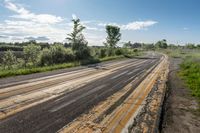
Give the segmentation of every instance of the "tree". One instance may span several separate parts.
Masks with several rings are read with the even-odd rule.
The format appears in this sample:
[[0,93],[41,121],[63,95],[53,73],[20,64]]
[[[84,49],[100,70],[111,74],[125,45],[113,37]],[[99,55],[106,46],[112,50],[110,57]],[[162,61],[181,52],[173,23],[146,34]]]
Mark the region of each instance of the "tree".
[[157,42],[155,45],[157,48],[161,48],[166,49],[168,47],[167,42],[164,38],[163,40]]
[[105,45],[108,47],[112,48],[116,48],[116,44],[118,43],[121,38],[120,28],[117,26],[107,25],[106,28],[107,36]]
[[133,48],[138,48],[142,47],[142,44],[137,42],[133,44],[132,47]]
[[82,59],[87,58],[90,56],[89,48],[87,46],[88,42],[85,39],[84,34],[83,36],[82,31],[86,28],[80,24],[80,19],[74,19],[72,20],[73,24],[73,29],[72,33],[68,34],[69,37],[66,38],[69,42],[71,46],[74,53],[78,59]]
[[148,50],[155,50],[155,48],[154,44],[147,44],[143,43],[142,46],[143,49]]
[[27,66],[28,62],[30,62],[34,65],[36,65],[37,61],[38,61],[38,57],[40,53],[41,47],[34,44],[30,44],[30,45],[24,47],[24,52],[23,50],[24,54],[25,68]]
[[131,48],[132,46],[132,45],[131,41],[126,42],[128,43],[124,43],[123,47],[126,48]]
[[3,62],[4,68],[8,67],[8,69],[11,69],[12,67],[16,62],[16,58],[11,50],[9,50],[5,52],[3,58]]
[[195,44],[189,43],[190,44],[186,44],[186,48],[191,49],[195,49]]

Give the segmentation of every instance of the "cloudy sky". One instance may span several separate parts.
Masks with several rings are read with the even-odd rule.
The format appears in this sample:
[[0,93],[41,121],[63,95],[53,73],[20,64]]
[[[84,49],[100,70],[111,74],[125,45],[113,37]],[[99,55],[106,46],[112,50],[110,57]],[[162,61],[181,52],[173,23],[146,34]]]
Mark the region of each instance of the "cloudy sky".
[[161,39],[166,39],[171,43],[177,43],[181,44],[190,42],[193,43],[200,43],[200,18],[199,16],[200,10],[199,6],[200,2],[199,0],[0,0],[0,41],[4,41],[9,42],[34,40],[46,42],[62,42],[66,39],[67,34],[71,32],[72,25],[71,20],[74,16],[80,18],[83,25],[87,27],[84,34],[90,45],[102,45],[102,43],[105,39],[106,35],[105,30],[105,25],[110,24],[116,25],[121,28],[122,36],[121,42],[131,41],[136,42],[149,42],[151,43]]

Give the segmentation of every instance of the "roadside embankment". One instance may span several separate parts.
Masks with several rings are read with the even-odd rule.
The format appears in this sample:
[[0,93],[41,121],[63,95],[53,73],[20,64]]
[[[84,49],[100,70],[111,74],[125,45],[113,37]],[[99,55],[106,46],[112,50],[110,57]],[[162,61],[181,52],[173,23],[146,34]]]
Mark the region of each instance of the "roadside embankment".
[[[180,73],[180,65],[184,60],[181,58],[170,58],[170,69],[168,81],[168,87],[165,104],[164,109],[163,122],[161,131],[164,133],[199,133],[200,131],[200,119],[198,111],[198,106],[199,106],[196,98],[191,95],[192,92],[180,77],[181,76],[177,73]],[[193,64],[189,64],[189,66],[191,65]]]
[[168,77],[169,68],[169,64],[168,59],[163,66],[161,71],[154,85],[148,95],[144,102],[141,104],[143,104],[139,112],[134,119],[133,123],[129,127],[129,132],[135,133],[136,132],[144,132],[155,133],[160,132],[160,124],[162,120],[162,109],[165,96],[167,87],[166,85]]

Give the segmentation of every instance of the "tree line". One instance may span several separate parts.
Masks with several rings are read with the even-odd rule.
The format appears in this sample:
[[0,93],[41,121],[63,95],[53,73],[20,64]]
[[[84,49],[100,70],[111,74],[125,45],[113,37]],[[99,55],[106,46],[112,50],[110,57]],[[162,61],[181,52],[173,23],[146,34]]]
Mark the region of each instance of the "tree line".
[[[106,42],[104,42],[105,47],[90,47],[89,48],[88,43],[83,34],[83,30],[84,31],[86,27],[85,27],[81,24],[80,19],[74,19],[72,20],[73,24],[73,29],[72,33],[68,34],[66,38],[67,42],[66,44],[58,43],[51,44],[45,43],[38,43],[35,41],[26,42],[20,43],[4,43],[0,44],[0,51],[4,51],[2,56],[1,63],[4,69],[21,68],[41,66],[46,66],[64,63],[76,61],[89,60],[91,60],[95,58],[101,58],[120,55],[133,54],[134,52],[133,50],[129,50],[125,48],[121,48],[117,47],[117,43],[120,41],[121,37],[120,28],[116,26],[110,25],[105,26],[107,35]],[[15,52],[20,50],[22,54],[21,57],[16,57]]]

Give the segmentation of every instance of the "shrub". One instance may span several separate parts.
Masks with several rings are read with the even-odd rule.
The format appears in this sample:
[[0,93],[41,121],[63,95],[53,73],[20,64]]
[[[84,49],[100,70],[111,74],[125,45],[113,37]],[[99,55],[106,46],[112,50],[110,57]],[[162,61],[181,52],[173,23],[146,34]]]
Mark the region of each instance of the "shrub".
[[90,58],[91,57],[90,53],[90,49],[88,47],[84,46],[80,47],[78,47],[80,48],[75,51],[74,52],[75,55],[77,60],[81,60]]
[[64,46],[60,45],[54,45],[52,46],[48,49],[44,49],[41,54],[40,59],[40,63],[42,66],[47,65],[59,64],[62,63],[74,61],[74,56],[71,49],[68,48],[67,50]]
[[117,48],[115,51],[115,55],[122,55],[123,54],[123,50],[121,48]]
[[47,48],[46,48],[42,50],[40,57],[40,65],[42,66],[49,65],[53,64],[51,53],[49,49]]
[[25,66],[27,66],[27,63],[30,62],[34,65],[38,64],[37,63],[41,48],[41,47],[34,44],[30,44],[30,45],[24,47],[24,51],[22,52],[24,52],[24,56]]
[[3,58],[3,65],[5,69],[7,67],[9,69],[13,68],[12,67],[16,62],[16,58],[13,53],[13,52],[9,50],[5,52]]
[[107,55],[107,49],[103,48],[100,49],[100,53],[99,57],[102,58],[106,57]]

